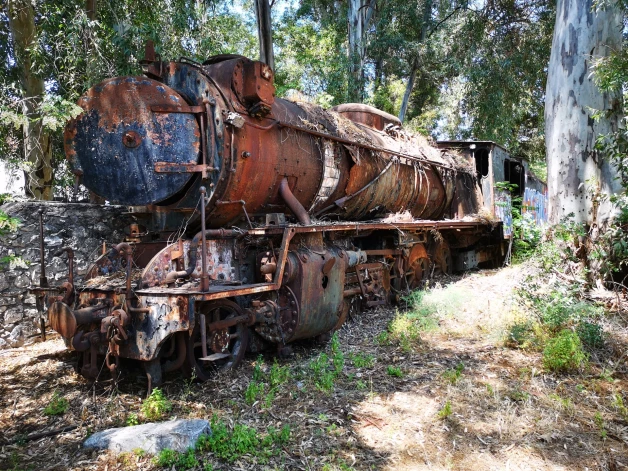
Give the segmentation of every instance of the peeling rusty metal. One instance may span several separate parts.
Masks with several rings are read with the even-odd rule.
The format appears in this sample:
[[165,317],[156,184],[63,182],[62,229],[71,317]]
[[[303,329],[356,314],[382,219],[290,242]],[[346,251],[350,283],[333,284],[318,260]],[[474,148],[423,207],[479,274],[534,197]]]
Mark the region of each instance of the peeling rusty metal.
[[479,209],[472,196],[467,202],[466,186],[475,187],[474,175],[456,165],[454,158],[433,148],[423,139],[405,132],[395,117],[364,105],[348,104],[329,111],[276,98],[272,71],[263,63],[232,55],[215,57],[201,64],[185,58],[165,63],[149,44],[141,67],[149,77],[112,78],[93,87],[78,101],[84,112],[67,126],[64,141],[74,174],[91,190],[111,201],[133,206],[135,221],[125,242],[103,252],[80,283],[73,279],[72,255],[69,251],[69,282],[47,295],[51,324],[79,354],[81,374],[95,379],[103,362],[117,376],[123,357],[145,362],[150,387],[157,386],[164,372],[192,368],[203,381],[215,371],[237,366],[249,346],[253,352],[270,345],[278,350],[297,339],[326,336],[345,322],[350,312],[384,304],[417,286],[431,271],[449,272],[460,260],[453,257],[461,253],[474,263],[493,260],[500,252],[501,232],[484,221],[461,217]]

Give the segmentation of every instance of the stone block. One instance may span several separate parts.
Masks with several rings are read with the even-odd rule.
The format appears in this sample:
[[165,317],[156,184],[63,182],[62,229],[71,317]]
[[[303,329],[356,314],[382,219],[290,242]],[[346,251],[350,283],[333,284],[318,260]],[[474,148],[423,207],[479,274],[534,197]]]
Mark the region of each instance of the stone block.
[[23,289],[29,286],[30,285],[30,281],[29,276],[25,273],[21,273],[21,274],[17,276],[14,282],[14,285],[18,288]]
[[89,437],[84,443],[84,448],[108,449],[117,453],[130,452],[137,449],[141,449],[152,454],[156,454],[166,448],[182,452],[194,446],[201,435],[210,433],[209,421],[199,419],[187,420],[181,419],[172,421],[159,423],[151,423],[135,426],[111,429],[96,433]]
[[21,306],[15,306],[17,307],[12,307],[7,310],[4,314],[4,321],[5,326],[9,324],[14,324],[21,321],[24,317],[23,310]]

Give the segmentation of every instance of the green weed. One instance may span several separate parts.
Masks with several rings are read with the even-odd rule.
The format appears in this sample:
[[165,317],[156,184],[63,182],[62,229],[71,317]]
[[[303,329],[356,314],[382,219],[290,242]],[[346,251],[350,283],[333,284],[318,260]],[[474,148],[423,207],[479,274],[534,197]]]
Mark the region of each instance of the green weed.
[[149,397],[144,400],[141,407],[142,412],[148,420],[159,420],[165,417],[167,413],[172,410],[172,404],[165,396],[159,388],[155,388]]
[[254,365],[253,378],[254,381],[261,381],[263,377],[264,373],[263,374],[262,366],[264,362],[263,357],[262,355],[259,355]]
[[518,402],[523,402],[527,401],[530,397],[530,394],[526,391],[525,391],[518,387],[515,388],[515,389],[508,391],[506,395],[513,401]]
[[276,360],[275,361],[270,370],[269,381],[271,389],[275,389],[282,385],[290,379],[290,370],[288,365],[280,366]]
[[139,419],[137,414],[135,413],[130,413],[127,417],[126,421],[126,425],[129,426],[134,426],[139,424]]
[[387,374],[394,377],[403,377],[403,373],[401,369],[401,368],[390,365],[387,368]]
[[200,465],[195,455],[195,450],[191,448],[183,453],[168,449],[163,449],[154,459],[154,463],[158,466],[170,469],[173,467],[177,470],[190,470]]
[[249,405],[254,404],[264,393],[265,387],[263,383],[257,383],[256,381],[252,381],[248,386],[245,392],[245,402]]
[[63,415],[66,411],[69,405],[68,401],[57,392],[59,391],[55,391],[50,401],[43,411],[43,414],[47,416],[54,416]]
[[585,365],[587,360],[587,354],[583,351],[580,339],[576,333],[568,329],[564,329],[555,337],[549,340],[543,352],[543,363],[546,368],[555,372],[568,372],[576,370]]
[[389,335],[387,331],[382,331],[377,335],[375,339],[375,343],[381,346],[385,346],[390,345],[390,340]]
[[200,437],[197,443],[197,450],[204,452],[210,451],[218,458],[232,463],[245,454],[253,454],[264,460],[280,452],[279,446],[289,441],[291,432],[290,427],[286,425],[280,430],[270,427],[267,434],[262,436],[253,428],[240,424],[236,424],[230,430],[225,423],[214,416],[211,422],[212,435],[205,435]]
[[331,343],[332,361],[336,375],[342,372],[344,365],[344,355],[340,348],[340,344],[337,333],[338,332],[334,332],[331,339]]
[[450,401],[446,401],[446,402],[442,408],[438,411],[437,415],[440,419],[444,420],[448,418],[452,415],[453,411],[452,410],[452,406]]
[[574,405],[570,398],[564,398],[558,395],[558,394],[553,393],[548,395],[548,397],[553,400],[565,411],[571,413],[573,413],[575,409]]
[[518,322],[510,326],[507,333],[507,337],[505,342],[506,346],[513,348],[526,348],[534,341],[534,331],[532,322],[528,320],[523,322]]
[[606,368],[603,368],[603,369],[599,376],[602,380],[609,382],[613,382],[615,381],[613,377],[614,372],[613,371]]
[[443,374],[443,378],[451,384],[454,385],[459,381],[462,376],[462,372],[464,369],[464,364],[461,362],[456,365],[455,369],[450,369],[446,370]]
[[309,367],[312,372],[312,376],[315,386],[320,390],[324,392],[330,392],[333,388],[337,373],[336,365],[331,366],[329,357],[324,353],[320,353],[318,357],[311,361]]
[[613,396],[613,405],[623,418],[628,418],[628,408],[625,406],[623,398],[621,394],[616,392]]
[[359,368],[372,368],[375,363],[375,356],[368,354],[358,353],[356,354],[351,354],[350,357],[354,367]]
[[595,416],[594,417],[594,421],[599,430],[600,436],[603,440],[607,438],[607,434],[606,425],[604,420],[600,412],[596,412]]

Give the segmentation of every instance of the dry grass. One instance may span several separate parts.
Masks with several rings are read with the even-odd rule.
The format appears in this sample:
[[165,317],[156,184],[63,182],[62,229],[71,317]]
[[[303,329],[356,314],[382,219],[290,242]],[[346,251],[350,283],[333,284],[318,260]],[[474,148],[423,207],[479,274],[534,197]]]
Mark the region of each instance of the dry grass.
[[[249,406],[244,393],[252,380],[256,357],[248,357],[241,368],[202,384],[191,384],[176,376],[168,377],[163,390],[174,405],[170,417],[219,417],[228,424],[243,423],[262,432],[288,424],[291,428],[291,439],[266,464],[260,455],[248,454],[231,464],[216,459],[208,452],[198,458],[215,469],[392,470],[614,470],[628,467],[628,412],[619,402],[628,386],[625,365],[626,322],[619,316],[607,319],[604,326],[610,334],[608,350],[598,353],[585,372],[567,376],[543,372],[540,353],[503,348],[504,330],[523,312],[512,296],[526,266],[496,271],[482,271],[435,287],[423,298],[436,320],[432,329],[421,333],[421,340],[406,346],[379,336],[402,311],[382,309],[361,314],[338,333],[344,365],[330,393],[323,392],[315,386],[310,365],[323,351],[332,357],[331,345],[318,346],[309,341],[296,345],[294,358],[279,363],[289,367],[291,377],[279,387],[269,408],[262,399]],[[31,470],[75,470],[156,469],[150,457],[131,454],[119,456],[82,450],[79,446],[89,433],[124,424],[131,413],[139,415],[145,383],[141,369],[131,370],[115,386],[110,379],[92,387],[72,371],[72,356],[65,352],[60,339],[33,346],[0,353],[0,469]],[[48,417],[42,412],[56,391],[70,402],[65,415]],[[59,428],[65,425],[78,425],[74,431],[28,442],[22,440],[27,433]],[[265,356],[262,368],[267,379],[274,360],[271,355]],[[388,374],[388,366],[402,370],[401,378]],[[450,412],[438,414],[448,405]]]

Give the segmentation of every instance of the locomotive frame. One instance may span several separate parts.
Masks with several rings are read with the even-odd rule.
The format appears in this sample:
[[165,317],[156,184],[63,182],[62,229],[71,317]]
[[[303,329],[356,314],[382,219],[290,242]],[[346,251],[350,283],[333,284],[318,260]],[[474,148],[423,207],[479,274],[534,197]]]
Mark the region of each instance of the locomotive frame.
[[235,368],[246,353],[272,348],[285,354],[289,343],[303,338],[326,338],[354,312],[394,302],[435,273],[500,263],[505,254],[502,222],[477,216],[482,206],[472,161],[440,151],[404,131],[395,117],[363,105],[341,105],[330,112],[274,98],[271,70],[262,63],[237,56],[219,56],[201,65],[186,59],[163,63],[149,43],[143,65],[146,77],[113,78],[93,87],[78,102],[86,111],[66,128],[65,150],[76,175],[88,188],[106,198],[128,205],[139,222],[131,226],[128,240],[104,252],[88,270],[82,283],[74,283],[72,249],[65,249],[70,260],[68,280],[58,288],[40,288],[48,308],[49,324],[79,356],[78,370],[85,378],[98,379],[100,358],[115,375],[122,357],[143,362],[151,389],[162,382],[163,373],[179,370],[205,381],[215,370]]

